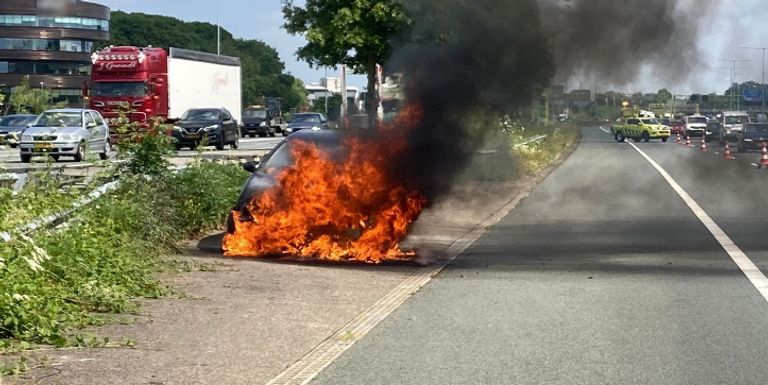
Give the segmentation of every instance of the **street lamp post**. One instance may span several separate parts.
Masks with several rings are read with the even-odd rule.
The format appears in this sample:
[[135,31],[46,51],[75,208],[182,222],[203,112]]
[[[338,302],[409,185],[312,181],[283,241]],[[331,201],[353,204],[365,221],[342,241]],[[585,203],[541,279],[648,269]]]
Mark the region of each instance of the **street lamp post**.
[[[729,62],[732,64],[731,75],[731,88],[737,82],[736,77],[737,73],[736,68],[737,63],[742,62],[750,62],[753,60],[743,59],[726,59],[721,61],[725,62]],[[740,85],[737,84],[736,107],[738,110],[740,107]],[[732,91],[729,98],[731,109],[733,109],[733,93]]]
[[221,55],[221,33],[220,12],[220,0],[217,0],[216,7],[217,29],[217,55]]
[[760,50],[762,54],[762,63],[761,98],[761,111],[765,113],[766,107],[766,101],[765,92],[766,84],[765,86],[766,78],[765,80],[766,73],[765,68],[766,52],[768,49],[768,47],[742,47],[742,49],[756,50]]

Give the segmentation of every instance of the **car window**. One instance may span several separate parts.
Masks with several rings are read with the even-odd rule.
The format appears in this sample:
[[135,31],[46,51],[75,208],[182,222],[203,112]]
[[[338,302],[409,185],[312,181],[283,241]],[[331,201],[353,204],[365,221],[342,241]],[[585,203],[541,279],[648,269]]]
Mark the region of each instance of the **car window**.
[[319,114],[308,114],[306,115],[296,115],[293,120],[292,123],[321,123],[320,116]]
[[201,110],[189,110],[183,114],[181,119],[187,121],[219,121],[220,112],[219,110],[211,109],[203,109]]
[[99,113],[95,112],[93,112],[93,114],[96,124],[100,126],[103,125],[104,125],[104,121],[102,117]]
[[95,123],[95,121],[93,117],[90,112],[85,112],[85,123],[86,127],[93,123],[94,125]]
[[637,125],[639,124],[639,120],[637,119],[629,119],[628,122],[629,125]]

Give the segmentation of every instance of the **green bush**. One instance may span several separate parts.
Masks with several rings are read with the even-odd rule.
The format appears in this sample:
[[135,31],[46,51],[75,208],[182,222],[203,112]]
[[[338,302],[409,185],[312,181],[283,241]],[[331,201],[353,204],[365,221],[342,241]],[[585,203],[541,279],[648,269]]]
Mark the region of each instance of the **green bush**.
[[66,227],[57,231],[42,232],[32,237],[15,234],[10,242],[0,243],[0,347],[13,348],[20,341],[60,346],[84,344],[87,340],[77,334],[78,329],[101,321],[100,313],[121,313],[135,309],[133,298],[161,296],[167,291],[153,276],[163,265],[159,257],[174,250],[177,243],[197,233],[221,226],[247,175],[239,166],[208,163],[198,163],[176,174],[147,178],[143,176],[125,176],[118,189],[73,214]]

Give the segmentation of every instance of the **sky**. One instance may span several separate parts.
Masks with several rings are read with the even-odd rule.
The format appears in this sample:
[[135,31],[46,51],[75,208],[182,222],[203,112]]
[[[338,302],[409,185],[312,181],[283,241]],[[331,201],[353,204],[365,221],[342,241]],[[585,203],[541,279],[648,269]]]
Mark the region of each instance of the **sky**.
[[[690,58],[697,62],[698,69],[686,79],[682,79],[676,84],[662,84],[654,79],[653,72],[659,69],[647,69],[637,82],[623,86],[623,90],[629,92],[639,91],[653,92],[665,86],[677,94],[723,92],[730,84],[730,63],[721,60],[728,59],[747,59],[753,62],[740,62],[737,66],[737,81],[753,80],[760,81],[762,64],[761,51],[743,50],[743,46],[768,47],[768,14],[767,0],[715,0],[709,15],[701,20],[701,29],[699,41],[700,57]],[[288,71],[308,84],[319,82],[325,71],[311,69],[306,63],[296,60],[295,51],[305,43],[303,37],[290,35],[280,27],[283,22],[280,0],[219,0],[222,27],[229,31],[236,37],[248,39],[259,39],[276,48]],[[90,0],[108,6],[114,10],[166,15],[189,21],[204,21],[216,24],[216,0]],[[362,76],[353,76],[348,81],[350,85],[364,87],[366,79]],[[569,88],[583,88],[600,89],[600,84],[591,83],[569,84]],[[333,69],[328,76],[336,76]],[[678,0],[689,3],[696,0]],[[302,0],[297,0],[295,4],[301,4]]]

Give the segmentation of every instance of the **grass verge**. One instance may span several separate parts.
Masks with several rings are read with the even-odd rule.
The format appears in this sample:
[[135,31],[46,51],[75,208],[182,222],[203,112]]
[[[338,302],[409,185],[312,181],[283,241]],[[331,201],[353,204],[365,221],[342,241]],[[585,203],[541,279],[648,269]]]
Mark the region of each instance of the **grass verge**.
[[[73,214],[64,228],[40,232],[30,236],[14,233],[11,241],[0,244],[0,353],[27,349],[37,344],[51,345],[55,347],[97,345],[108,342],[81,334],[83,327],[103,323],[108,314],[135,311],[135,297],[154,298],[163,295],[167,290],[153,277],[163,266],[158,257],[175,249],[178,242],[221,225],[247,176],[238,165],[227,165],[212,163],[197,163],[177,173],[163,173],[150,178],[139,176],[124,176],[118,189]],[[34,200],[17,201],[6,192],[2,192],[8,199],[4,213],[14,213],[21,201],[32,212],[45,212],[51,209],[42,196],[55,193],[48,188]]]
[[[531,176],[537,174],[557,160],[559,156],[579,142],[581,137],[581,131],[579,127],[565,124],[528,127],[510,125],[487,136],[484,148],[473,158],[462,178],[468,181],[486,181],[491,182],[515,180],[525,176]],[[543,137],[543,139],[527,143],[536,137]]]

